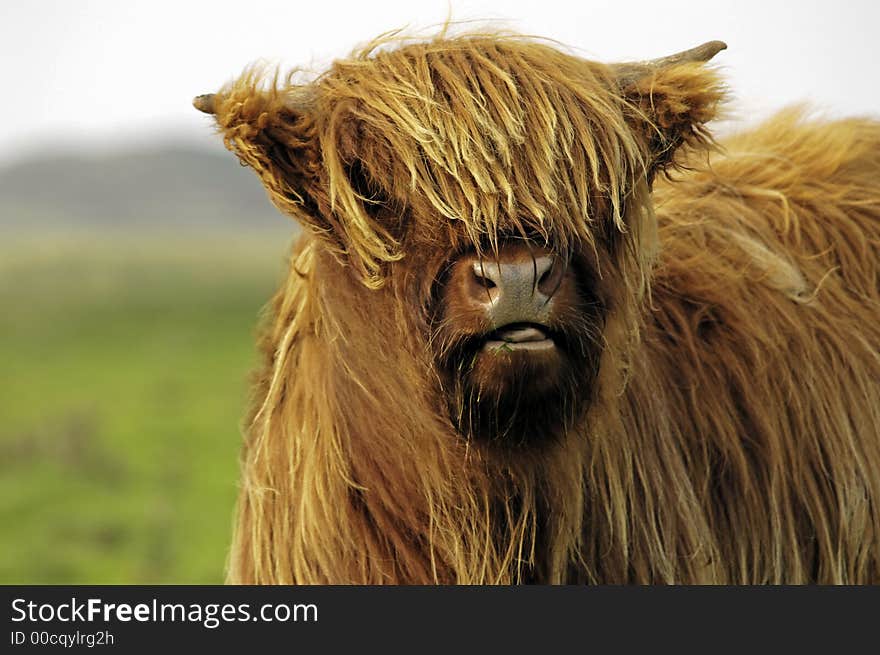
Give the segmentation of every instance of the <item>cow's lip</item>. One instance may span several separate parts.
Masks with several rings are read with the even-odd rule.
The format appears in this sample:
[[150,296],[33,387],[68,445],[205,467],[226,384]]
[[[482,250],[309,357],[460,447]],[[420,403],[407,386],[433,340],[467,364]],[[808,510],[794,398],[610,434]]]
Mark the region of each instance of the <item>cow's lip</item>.
[[535,323],[513,323],[498,328],[487,336],[483,349],[495,351],[540,351],[555,348],[556,344],[547,326]]

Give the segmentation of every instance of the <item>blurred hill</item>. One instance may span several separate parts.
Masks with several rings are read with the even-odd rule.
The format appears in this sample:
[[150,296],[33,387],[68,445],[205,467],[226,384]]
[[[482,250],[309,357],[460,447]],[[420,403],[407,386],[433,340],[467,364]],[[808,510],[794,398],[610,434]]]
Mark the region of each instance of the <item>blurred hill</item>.
[[0,371],[0,524],[16,528],[0,531],[0,583],[222,583],[237,488],[241,417],[247,412],[248,372],[255,367],[254,332],[261,310],[283,278],[296,224],[272,208],[256,176],[225,151],[159,146],[106,153],[38,155],[0,167]]
[[93,229],[152,231],[211,229],[222,231],[265,231],[290,234],[294,222],[284,217],[271,205],[257,177],[231,154],[220,149],[215,152],[196,148],[159,147],[106,154],[76,155],[72,154],[36,156],[0,167],[0,230]]

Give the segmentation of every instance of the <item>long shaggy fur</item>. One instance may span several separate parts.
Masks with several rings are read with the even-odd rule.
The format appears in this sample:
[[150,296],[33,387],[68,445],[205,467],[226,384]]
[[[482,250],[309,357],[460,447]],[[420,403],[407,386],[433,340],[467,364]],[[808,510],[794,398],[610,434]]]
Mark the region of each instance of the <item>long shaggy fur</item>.
[[[217,120],[228,147],[259,174],[276,205],[308,228],[292,252],[289,275],[276,296],[261,339],[266,361],[258,375],[243,453],[241,494],[228,574],[235,583],[805,583],[880,583],[880,124],[866,119],[824,123],[791,110],[716,149],[704,124],[715,116],[724,92],[716,72],[701,62],[682,62],[625,76],[614,66],[588,62],[535,40],[494,35],[471,35],[400,45],[373,44],[311,82],[272,81],[252,70],[218,94]],[[530,447],[468,440],[455,430],[436,362],[438,285],[451,256],[470,247],[490,258],[501,238],[526,238],[591,262],[603,315],[594,328],[601,351],[592,388],[582,390],[587,410],[564,432]]]

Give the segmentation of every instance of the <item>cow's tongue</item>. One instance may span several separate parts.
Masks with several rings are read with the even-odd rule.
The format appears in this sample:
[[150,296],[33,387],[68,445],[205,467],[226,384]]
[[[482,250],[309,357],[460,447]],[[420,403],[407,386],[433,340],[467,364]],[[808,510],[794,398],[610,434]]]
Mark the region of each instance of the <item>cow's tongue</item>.
[[538,327],[533,325],[514,325],[505,327],[496,331],[493,335],[494,339],[510,343],[517,343],[543,341],[548,338],[546,333]]
[[495,352],[530,351],[544,351],[555,347],[555,343],[542,326],[522,323],[506,325],[492,333],[485,342],[484,349]]

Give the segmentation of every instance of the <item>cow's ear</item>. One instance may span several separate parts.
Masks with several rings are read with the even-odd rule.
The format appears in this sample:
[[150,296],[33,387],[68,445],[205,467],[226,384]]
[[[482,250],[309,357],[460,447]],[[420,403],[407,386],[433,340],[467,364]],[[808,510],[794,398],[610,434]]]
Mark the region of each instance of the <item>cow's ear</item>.
[[380,286],[382,263],[399,259],[396,241],[374,213],[382,203],[382,191],[375,182],[381,174],[363,166],[355,152],[360,141],[357,123],[345,103],[322,106],[314,85],[278,84],[278,79],[266,84],[260,70],[247,73],[217,93],[199,96],[193,102],[196,108],[214,116],[227,148],[257,173],[276,207],[296,219],[322,239],[330,251],[354,266],[368,286]]
[[272,201],[280,211],[295,218],[306,227],[331,238],[333,230],[326,218],[327,199],[321,183],[322,159],[314,105],[309,86],[278,85],[277,81],[266,84],[260,70],[247,72],[217,93],[197,96],[192,103],[199,110],[213,115],[226,147],[237,155],[241,163],[253,169],[260,178]]
[[650,182],[657,173],[675,166],[675,154],[682,147],[704,147],[713,143],[705,125],[717,115],[719,106],[725,95],[725,88],[717,71],[704,65],[727,45],[720,41],[711,41],[695,48],[656,60],[612,65],[615,78],[629,123],[645,145],[648,157],[648,178]]

